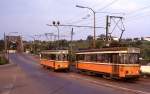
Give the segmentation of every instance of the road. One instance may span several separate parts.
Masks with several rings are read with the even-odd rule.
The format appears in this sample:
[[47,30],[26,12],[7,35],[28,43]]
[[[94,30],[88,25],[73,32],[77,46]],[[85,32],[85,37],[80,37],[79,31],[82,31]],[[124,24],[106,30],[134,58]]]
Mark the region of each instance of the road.
[[148,78],[146,79],[142,78],[138,81],[134,82],[127,82],[112,80],[108,80],[103,78],[90,76],[69,72],[70,73],[57,72],[53,72],[49,70],[43,69],[37,61],[38,60],[33,59],[32,57],[25,54],[12,54],[10,55],[10,59],[13,63],[17,64],[17,72],[19,73],[14,74],[14,79],[12,82],[12,87],[10,92],[4,93],[7,94],[150,94],[150,79]]

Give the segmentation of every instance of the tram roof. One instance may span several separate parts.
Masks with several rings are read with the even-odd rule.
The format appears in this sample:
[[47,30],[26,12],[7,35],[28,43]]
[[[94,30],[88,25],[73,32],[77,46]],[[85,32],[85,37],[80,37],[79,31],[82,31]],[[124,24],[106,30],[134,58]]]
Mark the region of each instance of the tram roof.
[[45,50],[40,53],[42,54],[68,54],[68,50]]
[[94,49],[80,50],[75,53],[77,54],[93,54],[106,53],[140,53],[140,49],[139,48],[131,47],[113,47],[109,48],[106,48]]

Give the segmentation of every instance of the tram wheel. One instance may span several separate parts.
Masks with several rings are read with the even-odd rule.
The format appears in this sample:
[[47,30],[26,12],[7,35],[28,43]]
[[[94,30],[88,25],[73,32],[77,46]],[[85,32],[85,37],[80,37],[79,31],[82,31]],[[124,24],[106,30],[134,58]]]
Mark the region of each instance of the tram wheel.
[[109,80],[111,79],[110,75],[104,74],[103,73],[102,77]]

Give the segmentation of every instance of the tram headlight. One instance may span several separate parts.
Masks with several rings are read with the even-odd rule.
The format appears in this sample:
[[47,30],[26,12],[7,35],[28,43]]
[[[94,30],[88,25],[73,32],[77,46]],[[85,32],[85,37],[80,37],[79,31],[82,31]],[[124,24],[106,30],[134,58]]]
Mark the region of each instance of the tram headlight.
[[125,74],[128,74],[129,72],[130,71],[125,71]]
[[141,73],[140,72],[140,70],[137,70],[137,74]]
[[60,65],[56,66],[59,68],[60,68]]

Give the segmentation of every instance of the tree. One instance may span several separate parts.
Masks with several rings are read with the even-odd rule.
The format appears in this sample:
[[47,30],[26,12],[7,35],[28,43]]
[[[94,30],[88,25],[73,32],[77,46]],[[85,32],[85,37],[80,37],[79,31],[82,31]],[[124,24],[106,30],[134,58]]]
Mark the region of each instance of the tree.
[[105,34],[100,34],[102,35],[99,35],[97,39],[100,40],[102,40],[107,37],[106,36]]
[[4,40],[0,40],[0,51],[3,51],[4,49]]
[[89,46],[89,48],[92,48],[93,40],[93,36],[89,35],[89,37],[88,35],[86,41],[88,42]]

